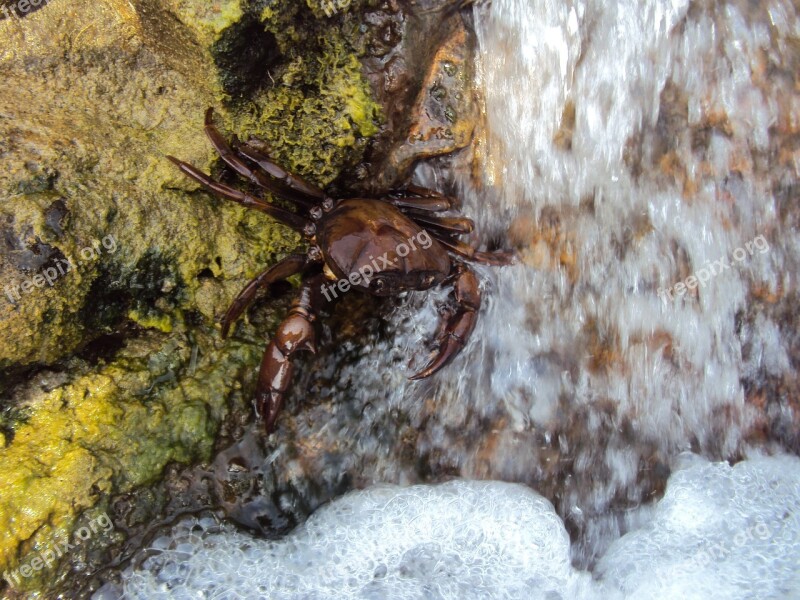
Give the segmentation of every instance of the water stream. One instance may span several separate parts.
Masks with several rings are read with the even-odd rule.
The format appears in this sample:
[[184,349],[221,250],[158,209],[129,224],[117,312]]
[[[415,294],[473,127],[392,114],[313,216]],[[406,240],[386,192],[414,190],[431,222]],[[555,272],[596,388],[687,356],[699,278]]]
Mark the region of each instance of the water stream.
[[[787,187],[798,178],[798,157],[778,162],[787,133],[798,127],[798,95],[792,88],[790,39],[797,39],[798,19],[789,2],[717,4],[680,2],[582,2],[496,0],[476,11],[487,119],[482,158],[488,189],[474,190],[467,168],[455,169],[469,214],[478,217],[478,231],[495,231],[511,222],[511,239],[524,245],[522,266],[482,272],[490,282],[487,305],[469,353],[458,365],[459,377],[439,377],[434,394],[442,418],[430,442],[468,477],[524,481],[549,497],[570,525],[583,532],[574,557],[578,564],[590,564],[607,534],[591,528],[615,529],[624,509],[660,489],[674,456],[687,449],[718,460],[737,458],[745,452],[749,433],[761,418],[745,393],[771,378],[796,379],[792,326],[752,296],[786,293],[797,286],[798,234],[786,224]],[[496,424],[473,446],[470,430],[480,427],[463,414],[468,410]],[[704,280],[681,296],[672,288],[692,275]]]
[[[800,163],[795,141],[800,127],[800,98],[796,82],[800,19],[789,1],[749,2],[496,0],[475,8],[480,88],[485,102],[485,124],[472,154],[459,156],[449,171],[420,167],[416,177],[425,185],[455,184],[478,228],[477,243],[515,243],[521,250],[521,265],[500,269],[477,267],[485,288],[483,312],[470,345],[449,368],[430,381],[411,385],[402,363],[417,352],[436,326],[436,305],[448,291],[414,295],[395,310],[388,325],[389,339],[377,336],[338,374],[342,392],[358,381],[352,408],[316,420],[311,406],[308,429],[295,432],[309,444],[341,449],[335,468],[314,467],[329,486],[341,472],[358,472],[360,486],[380,481],[405,484],[453,477],[522,482],[552,502],[571,539],[568,568],[593,569],[615,539],[653,520],[653,504],[689,451],[710,460],[738,460],[780,448],[797,451],[798,436],[787,398],[773,393],[781,381],[797,379],[795,317],[784,308],[796,294],[800,249],[793,199]],[[278,449],[268,459],[275,470],[292,464]],[[791,597],[791,588],[779,588],[766,597]],[[797,526],[785,533],[788,545],[797,543]],[[483,181],[473,179],[473,163],[478,160]],[[588,586],[582,575],[568,585]]]

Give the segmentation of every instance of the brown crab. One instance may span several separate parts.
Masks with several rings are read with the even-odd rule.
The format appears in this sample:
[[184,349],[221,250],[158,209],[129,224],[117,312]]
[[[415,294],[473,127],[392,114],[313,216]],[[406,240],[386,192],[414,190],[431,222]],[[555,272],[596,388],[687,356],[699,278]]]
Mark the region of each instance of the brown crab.
[[269,433],[273,428],[293,373],[292,356],[301,350],[316,352],[315,320],[323,306],[351,287],[378,296],[392,296],[407,290],[426,290],[444,283],[453,283],[454,304],[443,319],[436,337],[437,350],[423,369],[410,378],[415,380],[428,377],[446,365],[463,347],[475,325],[480,299],[477,277],[459,260],[464,258],[484,264],[505,265],[513,262],[514,252],[481,252],[455,238],[473,231],[473,222],[466,217],[437,215],[454,207],[456,201],[431,190],[411,185],[378,198],[333,199],[317,187],[284,170],[253,143],[243,143],[234,138],[232,146],[225,141],[213,123],[213,108],[206,111],[205,132],[225,163],[255,185],[295,204],[299,212],[292,212],[269,203],[265,200],[216,181],[191,165],[168,156],[182,171],[216,195],[264,212],[303,234],[310,245],[305,253],[300,249],[264,271],[251,281],[235,299],[222,319],[222,334],[226,337],[232,323],[239,317],[261,288],[297,273],[304,273],[301,288],[286,317],[279,326],[263,357],[256,390],[256,409]]

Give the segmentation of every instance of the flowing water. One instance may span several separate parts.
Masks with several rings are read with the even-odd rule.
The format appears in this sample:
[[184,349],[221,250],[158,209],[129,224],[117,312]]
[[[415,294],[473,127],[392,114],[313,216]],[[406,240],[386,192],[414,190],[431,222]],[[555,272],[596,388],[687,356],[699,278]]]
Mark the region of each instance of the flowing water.
[[[800,98],[796,86],[798,18],[792,3],[586,2],[495,0],[475,12],[487,120],[482,159],[489,190],[474,191],[467,177],[460,181],[469,214],[478,217],[478,231],[494,230],[512,221],[511,238],[524,245],[522,266],[483,273],[491,282],[488,302],[467,357],[457,364],[459,377],[440,377],[434,397],[453,399],[442,411],[436,450],[460,466],[462,476],[524,481],[546,494],[591,547],[591,527],[616,527],[609,511],[633,503],[659,489],[675,454],[687,449],[718,459],[738,458],[745,449],[748,434],[761,417],[749,404],[746,393],[770,378],[797,378],[793,328],[778,311],[767,312],[757,298],[797,290],[798,233],[786,216],[800,165],[792,138],[800,124]],[[465,432],[464,405],[496,423],[474,448],[459,442]],[[666,291],[691,276],[705,280],[681,296]],[[575,559],[587,565],[598,548],[577,546]]]
[[[476,240],[493,245],[514,242],[521,250],[521,264],[503,269],[476,267],[485,290],[481,318],[468,347],[445,371],[427,382],[409,384],[402,364],[431,335],[446,291],[414,295],[394,311],[383,336],[376,334],[364,348],[345,350],[357,358],[333,374],[342,354],[318,367],[334,379],[331,395],[354,397],[348,407],[312,406],[296,435],[306,441],[300,460],[279,447],[265,459],[271,470],[292,472],[294,487],[322,501],[335,486],[345,472],[361,487],[379,481],[404,484],[453,477],[523,482],[551,501],[571,537],[571,568],[615,571],[603,554],[625,532],[651,522],[659,513],[646,501],[659,496],[688,451],[712,460],[737,460],[780,447],[797,452],[798,436],[791,398],[776,392],[780,382],[796,380],[798,351],[793,311],[800,255],[795,200],[800,162],[796,141],[800,126],[800,91],[797,83],[800,23],[794,4],[786,1],[753,2],[495,0],[475,8],[480,88],[485,104],[485,123],[473,154],[458,157],[450,170],[418,169],[418,181],[434,186],[454,183],[480,233]],[[316,483],[299,482],[298,461]],[[791,544],[797,541],[797,527],[784,532]],[[336,448],[336,453],[314,454],[313,447]],[[589,585],[577,574],[566,585]],[[482,181],[472,177],[473,160],[478,163]],[[771,597],[791,597],[778,588]]]

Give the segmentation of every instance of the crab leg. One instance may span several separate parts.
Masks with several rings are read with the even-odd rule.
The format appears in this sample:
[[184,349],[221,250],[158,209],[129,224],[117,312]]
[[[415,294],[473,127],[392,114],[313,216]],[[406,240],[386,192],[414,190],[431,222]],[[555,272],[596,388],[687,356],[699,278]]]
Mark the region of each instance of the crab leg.
[[401,209],[408,209],[427,212],[439,212],[449,210],[456,204],[451,198],[442,196],[434,197],[419,197],[413,196],[393,197],[391,196],[383,199],[383,200]]
[[459,241],[446,238],[434,232],[434,236],[438,242],[454,253],[476,262],[489,265],[498,266],[504,266],[513,264],[517,256],[514,251],[507,251],[485,252],[479,251],[465,243]]
[[231,304],[222,320],[222,334],[223,338],[227,337],[230,327],[239,317],[248,305],[252,302],[258,289],[280,280],[284,279],[299,272],[309,264],[305,254],[292,254],[265,270],[248,283]]
[[233,150],[217,129],[213,122],[213,108],[208,108],[205,117],[204,128],[207,136],[215,149],[223,160],[227,164],[238,173],[262,188],[269,189],[269,181],[260,173],[254,171],[235,154]]
[[315,204],[308,197],[301,197],[291,193],[284,186],[259,172],[254,170],[242,160],[240,156],[234,151],[215,126],[213,122],[213,108],[208,108],[205,117],[205,132],[215,149],[223,160],[227,164],[239,174],[246,178],[256,185],[281,197],[297,202],[307,208],[309,208]]
[[414,184],[408,184],[402,191],[406,192],[411,195],[423,198],[441,198],[446,197],[439,192],[430,189],[425,187]]
[[459,264],[454,284],[454,296],[456,307],[455,312],[441,325],[436,341],[438,348],[427,365],[418,373],[409,378],[413,380],[425,379],[446,365],[460,352],[474,328],[481,302],[477,278],[471,271]]
[[253,208],[268,214],[277,220],[298,231],[302,231],[311,223],[298,215],[289,211],[272,205],[260,199],[215,181],[210,177],[195,167],[172,156],[166,157],[179,167],[182,172],[197,181],[207,189],[218,196],[238,203],[248,208]]
[[471,233],[474,229],[474,222],[470,219],[466,217],[440,217],[414,211],[408,211],[405,214],[424,227],[428,227],[435,228],[448,235],[461,235]]
[[241,155],[256,163],[262,169],[281,184],[290,190],[317,201],[325,200],[325,194],[320,188],[309,183],[300,177],[289,172],[284,169],[271,160],[271,158],[263,154],[249,144],[242,142],[236,142],[235,147],[237,152]]
[[321,272],[304,281],[298,294],[291,307],[287,316],[281,323],[271,340],[262,360],[256,391],[256,413],[263,419],[266,432],[271,432],[283,404],[285,392],[290,386],[294,368],[292,362],[294,354],[300,351],[316,352],[316,335],[314,324],[319,310],[324,304],[321,291],[325,277]]

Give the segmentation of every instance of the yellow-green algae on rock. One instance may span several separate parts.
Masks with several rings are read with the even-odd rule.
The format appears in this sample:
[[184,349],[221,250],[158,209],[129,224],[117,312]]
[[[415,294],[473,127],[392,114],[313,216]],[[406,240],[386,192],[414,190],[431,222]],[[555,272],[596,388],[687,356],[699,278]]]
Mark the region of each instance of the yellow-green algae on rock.
[[[294,2],[269,2],[272,14],[259,3],[259,16],[265,29],[292,33],[295,41],[277,35],[283,55],[269,74],[275,80],[251,97],[229,102],[215,58],[215,44],[254,9],[242,1],[208,2],[182,0],[54,0],[25,18],[0,20],[0,70],[13,85],[0,90],[0,225],[17,246],[0,257],[0,291],[34,274],[20,269],[20,264],[41,251],[70,259],[76,266],[51,285],[37,288],[14,303],[0,294],[0,369],[15,376],[13,396],[0,400],[0,572],[17,568],[60,539],[65,541],[85,509],[106,505],[111,496],[157,480],[167,463],[208,459],[220,421],[233,406],[248,405],[252,375],[270,328],[260,332],[245,323],[235,341],[222,342],[214,325],[245,281],[295,247],[299,236],[267,217],[210,198],[163,158],[172,153],[208,171],[215,157],[201,130],[205,107],[216,106],[221,127],[243,135],[254,134],[269,142],[280,162],[321,185],[335,179],[343,165],[356,163],[381,120],[358,61],[336,21],[316,20]],[[117,352],[94,362],[74,355],[100,334],[113,333],[127,320],[135,332]],[[55,571],[41,570],[20,585],[33,593],[57,588]],[[111,235],[116,249],[88,262],[79,260],[81,250]],[[33,375],[19,380],[26,366]]]
[[165,4],[173,15],[194,32],[201,46],[207,48],[217,41],[222,33],[229,27],[240,20],[244,14],[241,0],[218,0],[213,2],[193,0],[167,0]]
[[[289,64],[282,78],[283,85],[272,87],[258,96],[257,104],[263,107],[258,124],[252,124],[270,144],[276,156],[285,160],[292,170],[308,174],[309,178],[320,184],[327,184],[335,178],[344,163],[355,161],[363,152],[368,137],[378,132],[379,107],[372,98],[360,72],[360,64],[355,56],[346,52],[343,39],[336,36],[327,36],[320,39],[324,53],[311,59],[300,55]],[[313,95],[302,92],[305,82],[310,82],[315,90]]]
[[[271,83],[255,96],[253,103],[257,108],[249,119],[242,116],[238,129],[243,133],[251,133],[266,140],[278,160],[288,168],[305,176],[319,185],[328,184],[338,175],[343,166],[355,164],[362,156],[370,136],[376,134],[382,121],[380,106],[373,98],[369,85],[361,71],[361,65],[347,35],[354,27],[352,20],[339,27],[318,8],[318,4],[309,0],[308,4],[318,19],[298,19],[298,14],[307,11],[300,2],[267,2],[260,14],[265,29],[274,35],[278,47],[284,58],[281,64],[268,73]],[[352,2],[349,9],[353,10],[365,2]]]
[[[233,395],[241,401],[241,387],[237,381],[260,354],[255,344],[227,343],[223,352],[216,348],[215,333],[191,336],[200,350],[193,353],[200,357],[192,364],[193,349],[184,330],[172,336],[152,333],[130,343],[112,364],[96,368],[84,368],[67,384],[48,392],[30,388],[23,411],[30,408],[29,416],[15,428],[13,442],[0,451],[0,557],[0,570],[15,569],[59,542],[67,541],[78,514],[98,502],[107,503],[108,495],[153,482],[167,463],[209,459],[216,429]],[[52,573],[45,570],[23,580],[22,587],[35,589],[43,584],[53,586]]]

